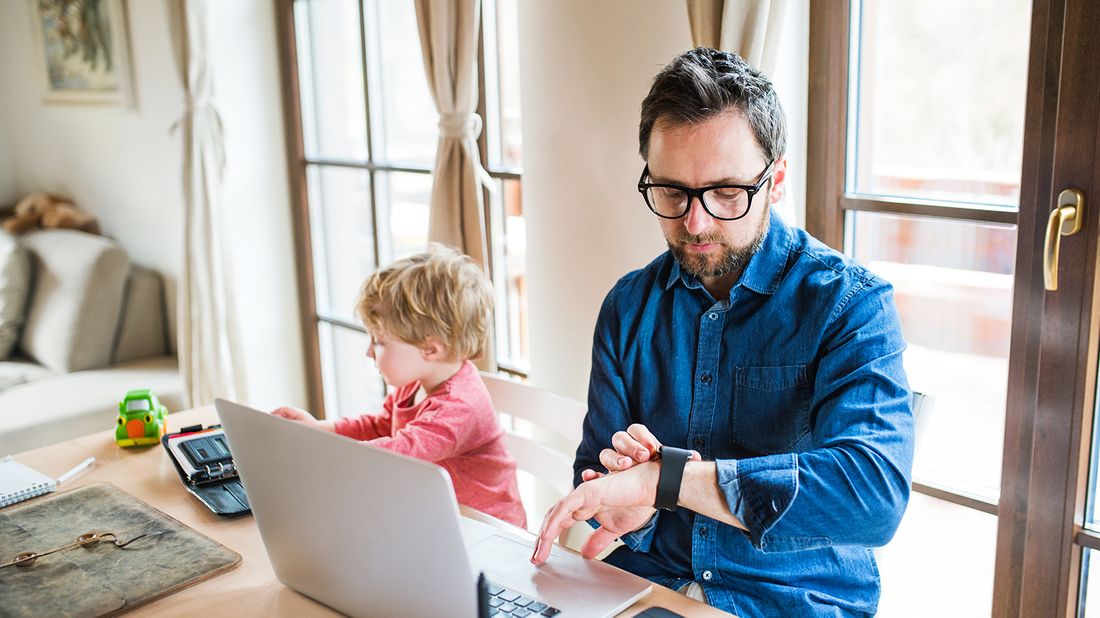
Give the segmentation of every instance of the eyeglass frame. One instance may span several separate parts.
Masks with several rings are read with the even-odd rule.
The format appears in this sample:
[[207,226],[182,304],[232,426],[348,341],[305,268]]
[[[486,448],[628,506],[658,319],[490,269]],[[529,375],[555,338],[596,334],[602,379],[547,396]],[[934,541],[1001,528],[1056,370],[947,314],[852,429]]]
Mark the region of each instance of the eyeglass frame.
[[[771,173],[775,165],[775,161],[771,161],[761,174],[760,178],[755,185],[725,184],[711,185],[699,188],[690,188],[685,186],[669,183],[650,183],[644,182],[649,174],[648,162],[645,166],[637,184],[637,189],[641,194],[648,208],[657,216],[666,219],[679,219],[687,215],[690,211],[693,198],[698,201],[708,215],[716,219],[724,221],[731,221],[738,220],[748,215],[750,211],[753,198],[771,178]],[[744,213],[736,217],[722,217],[714,214],[709,208],[703,198],[704,192],[724,188],[728,189],[733,188],[744,190],[748,196],[748,202]],[[661,215],[650,202],[646,192],[652,188],[670,188],[682,191],[688,196],[684,210],[681,214],[674,216]]]
[[[19,568],[31,567],[37,560],[46,556],[78,547],[86,547],[103,542],[108,542],[119,548],[125,548],[132,543],[141,539],[165,534],[164,530],[139,535],[126,541],[118,540],[121,533],[107,532],[89,532],[78,536],[76,540],[69,544],[52,548],[41,552],[22,552],[7,562],[0,563],[0,569],[13,566]],[[129,528],[123,532],[133,529]]]

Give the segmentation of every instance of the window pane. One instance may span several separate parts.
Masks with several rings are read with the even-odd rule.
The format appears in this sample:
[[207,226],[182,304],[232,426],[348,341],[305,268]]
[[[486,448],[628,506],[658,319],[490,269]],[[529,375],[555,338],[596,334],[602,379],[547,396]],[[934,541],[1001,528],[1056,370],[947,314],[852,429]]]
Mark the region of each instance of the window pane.
[[498,192],[493,198],[493,243],[494,287],[496,294],[497,348],[498,364],[526,372],[529,363],[526,270],[526,236],[522,202],[522,185],[517,179],[497,181]]
[[881,577],[882,591],[878,611],[879,616],[990,616],[992,608],[997,521],[996,516],[913,492],[903,520],[893,539],[884,547],[874,550]]
[[1079,607],[1078,616],[1085,618],[1100,618],[1100,599],[1089,599],[1090,590],[1094,596],[1100,595],[1100,562],[1094,569],[1091,563],[1093,558],[1100,559],[1100,555],[1093,549],[1082,549],[1083,553],[1081,563],[1081,583],[1080,600],[1084,607]]
[[306,157],[366,161],[367,155],[363,75],[357,5],[353,2],[332,0],[298,0],[294,5],[302,120]]
[[849,189],[861,193],[985,203],[1014,207],[1018,204],[1022,148],[1030,6],[1029,0],[892,0],[888,2],[854,2],[854,31],[858,33],[858,57],[852,59],[853,90],[850,148],[855,144],[854,165],[850,165]]
[[[1093,413],[1092,432],[1092,445],[1090,451],[1091,459],[1086,502],[1085,526],[1094,531],[1100,530],[1100,523],[1097,516],[1097,493],[1098,475],[1100,475],[1100,397],[1096,397],[1096,408]],[[1100,609],[1094,611],[1100,617]],[[1100,594],[1100,588],[1097,588],[1097,594]]]
[[357,323],[353,308],[355,299],[362,282],[375,268],[374,236],[369,189],[369,175],[366,170],[310,165],[307,172],[311,220],[314,273],[318,311],[326,315]]
[[368,11],[367,32],[376,33],[370,40],[376,44],[374,56],[377,60],[370,73],[372,132],[375,160],[380,161],[414,162],[430,164],[434,163],[438,139],[438,115],[429,90],[423,62],[413,1],[383,0],[369,3],[373,8],[376,22],[372,24]]
[[488,131],[487,142],[489,146],[488,159],[490,168],[505,167],[514,168],[522,165],[522,139],[521,135],[519,50],[518,35],[518,9],[516,0],[487,0],[482,4],[486,17],[485,31],[486,65],[486,106]]
[[908,348],[905,354],[905,365],[912,388],[937,398],[931,414],[918,425],[914,478],[993,500],[999,497],[1016,237],[1015,228],[972,223],[857,212],[849,219],[853,235],[852,254],[892,285]]
[[389,231],[388,239],[379,239],[387,249],[384,253],[383,263],[388,263],[425,250],[427,246],[427,238],[432,177],[427,174],[393,172],[376,174],[380,204],[384,218],[381,229]]
[[324,322],[318,322],[318,331],[320,346],[326,417],[330,419],[379,411],[386,394],[384,383],[373,362],[365,356],[370,337],[363,333]]

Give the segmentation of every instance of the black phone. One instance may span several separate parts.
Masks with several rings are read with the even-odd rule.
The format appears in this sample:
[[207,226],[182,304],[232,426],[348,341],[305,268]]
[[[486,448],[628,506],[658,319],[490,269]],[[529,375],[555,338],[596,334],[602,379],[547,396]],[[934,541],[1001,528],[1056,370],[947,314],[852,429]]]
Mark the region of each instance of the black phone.
[[659,607],[650,607],[635,615],[635,618],[684,618],[683,616],[665,608]]

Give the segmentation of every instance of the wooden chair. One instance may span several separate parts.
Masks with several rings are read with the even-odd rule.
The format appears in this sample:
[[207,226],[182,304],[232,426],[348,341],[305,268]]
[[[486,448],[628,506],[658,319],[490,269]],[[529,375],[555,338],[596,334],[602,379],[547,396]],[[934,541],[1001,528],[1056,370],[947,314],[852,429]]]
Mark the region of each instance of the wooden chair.
[[[497,375],[481,373],[505,431],[505,444],[518,465],[521,495],[527,513],[528,529],[537,533],[548,509],[573,489],[573,463],[576,449],[581,441],[583,420],[587,410],[585,405],[577,401]],[[588,525],[576,525],[558,540],[562,544],[577,549],[590,532]]]

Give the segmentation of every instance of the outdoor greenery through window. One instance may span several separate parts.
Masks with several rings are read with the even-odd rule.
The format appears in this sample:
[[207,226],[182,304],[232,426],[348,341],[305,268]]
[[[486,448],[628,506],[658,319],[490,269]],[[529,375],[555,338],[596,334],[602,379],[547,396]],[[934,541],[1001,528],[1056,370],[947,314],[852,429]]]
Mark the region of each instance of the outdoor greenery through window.
[[[293,0],[293,13],[304,157],[302,162],[312,251],[317,333],[324,403],[328,418],[359,414],[378,407],[385,395],[384,384],[365,354],[368,340],[352,306],[360,286],[373,269],[426,249],[433,166],[438,142],[437,116],[425,76],[413,0]],[[485,122],[481,141],[482,161],[497,186],[486,194],[486,232],[491,246],[490,267],[496,295],[496,360],[501,369],[523,374],[527,368],[526,251],[522,197],[517,18],[516,0],[486,0],[482,2],[482,34],[479,103]]]

